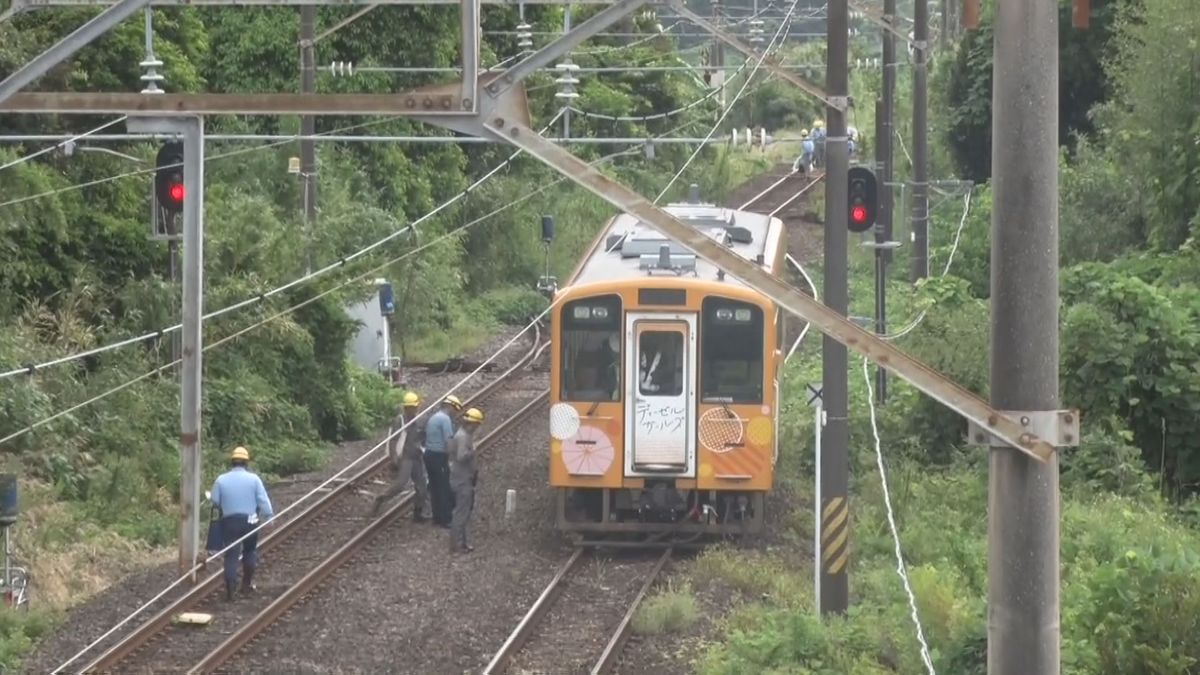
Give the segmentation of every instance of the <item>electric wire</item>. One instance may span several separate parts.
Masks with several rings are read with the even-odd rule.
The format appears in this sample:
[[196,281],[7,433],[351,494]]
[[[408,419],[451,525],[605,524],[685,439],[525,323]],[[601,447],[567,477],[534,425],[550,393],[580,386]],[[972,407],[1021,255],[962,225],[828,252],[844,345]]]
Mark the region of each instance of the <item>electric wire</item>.
[[[961,236],[970,210],[971,196],[974,188],[968,190],[964,198],[964,208],[946,264],[941,276],[945,277],[950,271],[956,252],[961,240]],[[917,328],[927,315],[928,308],[921,311],[913,321],[902,329],[892,334],[879,336],[882,340],[892,341],[905,336]]]
[[742,86],[709,132],[705,139],[705,144],[698,146],[692,154],[670,180],[654,200],[653,204],[657,204],[704,148],[708,140],[712,137],[751,83],[765,59],[775,48],[775,44],[786,27],[790,25],[790,18],[798,0],[793,0],[784,18],[766,48],[762,52]]
[[33,153],[20,157],[0,166],[0,171],[25,163],[35,158],[85,138],[127,119],[127,115],[123,115],[90,130]]
[[[373,453],[383,447],[408,427],[411,421],[394,430],[380,442],[352,461],[346,466],[278,512],[270,519],[263,521],[240,538],[193,567],[56,668],[51,675],[56,675],[90,651],[185,581],[248,537],[256,533],[339,479]],[[558,299],[552,300],[547,308],[474,370],[438,398],[438,402],[456,391],[466,382],[473,378],[497,357],[506,350],[522,335],[526,333],[554,308],[561,299],[561,294]],[[560,178],[500,207],[486,215],[443,235],[439,240],[443,239],[491,217],[497,213],[552,188],[565,181],[565,176]],[[626,149],[603,157],[590,163],[594,166],[621,156],[633,154],[638,151]],[[696,122],[687,122],[665,132],[664,136],[681,131]],[[434,403],[421,412],[418,418],[433,410],[439,403]],[[611,252],[621,242],[619,237],[605,252]],[[221,340],[226,341],[235,338],[236,334]],[[139,376],[139,381],[151,375]],[[120,387],[131,386],[132,381]],[[244,329],[238,333],[243,334],[249,330]],[[0,439],[1,444],[10,439]],[[370,271],[359,277],[374,273]]]
[[877,423],[873,389],[870,376],[869,359],[864,357],[862,361],[862,369],[866,386],[871,425],[874,438],[874,447],[881,483],[884,502],[889,526],[894,543],[894,551],[897,565],[896,571],[901,580],[908,599],[911,614],[920,648],[921,657],[929,675],[936,675],[917,609],[915,596],[910,583],[905,564],[886,475],[881,447],[881,440]]
[[[462,199],[507,167],[522,153],[518,150],[462,191],[415,220],[374,242],[321,268],[267,291],[202,316],[202,321],[207,321],[260,302],[340,268],[389,242],[428,220]],[[39,364],[29,364],[0,373],[0,380],[23,374],[31,375],[40,370],[159,338],[183,328],[180,323],[124,340],[61,357]],[[560,110],[551,120],[547,128],[560,118],[564,111]]]
[[[527,200],[565,181],[566,177],[561,177],[533,191],[517,198],[470,222],[460,226],[393,259],[302,302],[226,337],[202,347],[201,353],[242,335],[269,322],[291,313],[337,290],[426,249]],[[104,399],[181,363],[181,358],[168,363],[128,380],[82,402],[43,418],[0,439],[0,446],[64,416]],[[637,153],[635,148],[612,153],[591,163],[597,165],[620,156]],[[667,134],[674,133],[692,124],[688,123],[669,130]]]
[[[146,175],[154,173],[160,168],[175,168],[184,166],[182,162],[154,168],[142,169],[62,187],[36,194],[0,202],[0,208],[6,207],[113,182],[127,178]],[[302,134],[298,133],[286,138],[260,146],[249,147],[212,155],[206,155],[204,159],[205,163],[242,155],[288,144],[300,139]],[[402,119],[399,115],[354,124],[311,135],[314,136],[334,136],[340,133],[369,127]]]

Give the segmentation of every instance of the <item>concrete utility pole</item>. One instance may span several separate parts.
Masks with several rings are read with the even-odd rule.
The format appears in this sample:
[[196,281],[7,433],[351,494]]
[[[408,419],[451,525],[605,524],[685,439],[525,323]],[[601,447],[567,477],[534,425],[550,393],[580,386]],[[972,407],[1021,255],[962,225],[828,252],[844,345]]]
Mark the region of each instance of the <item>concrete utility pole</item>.
[[[315,231],[316,215],[316,169],[315,144],[311,138],[315,133],[315,117],[309,114],[301,117],[301,132],[305,139],[301,140],[301,165],[302,195],[305,224],[305,273],[312,273],[312,239]],[[301,82],[301,93],[308,94],[315,93],[315,28],[316,6],[306,5],[300,8]]]
[[929,264],[928,237],[928,180],[927,153],[928,139],[927,106],[928,0],[914,0],[913,108],[912,196],[911,216],[913,248],[911,278],[913,282],[928,277]]
[[[991,274],[991,401],[995,408],[1029,419],[1035,431],[1052,433],[1059,418],[1058,259],[1058,1],[1054,0],[1008,0],[997,4],[994,34],[992,165],[993,187]],[[1012,448],[994,441],[990,453],[988,557],[988,674],[1056,675],[1060,672],[1059,479],[1057,454],[1044,463],[1030,460]],[[1078,438],[1057,433],[1059,447]]]
[[[822,393],[826,427],[822,433],[821,486],[821,543],[819,559],[821,570],[819,605],[822,614],[844,613],[848,606],[848,548],[849,544],[848,489],[848,363],[846,346],[826,334],[823,338],[823,380]],[[846,316],[848,305],[848,230],[847,211],[849,163],[845,114],[836,107],[827,106],[825,231],[824,252],[825,266],[824,293],[826,306],[842,316]],[[834,102],[846,101],[848,92],[848,0],[830,0],[828,7],[827,58],[827,91]]]
[[[890,242],[890,225],[878,213],[874,227],[875,243],[874,255],[875,269],[875,330],[878,335],[887,335],[886,307],[887,273],[889,249],[884,246],[886,242]],[[875,99],[875,155],[877,175],[881,177],[884,187],[882,191],[885,196],[888,191],[885,168],[887,164],[890,145],[888,135],[889,125],[883,100]],[[887,393],[887,376],[886,369],[877,366],[876,379],[876,394],[879,405],[885,405]]]

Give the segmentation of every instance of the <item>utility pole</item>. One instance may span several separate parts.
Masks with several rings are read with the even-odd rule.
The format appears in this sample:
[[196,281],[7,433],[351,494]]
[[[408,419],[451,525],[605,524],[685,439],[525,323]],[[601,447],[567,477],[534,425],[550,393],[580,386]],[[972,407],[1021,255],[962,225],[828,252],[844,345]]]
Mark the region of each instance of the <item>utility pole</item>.
[[[1077,443],[1077,433],[1062,434],[1059,407],[1058,233],[1059,3],[1055,0],[1008,0],[997,3],[994,30],[992,161],[993,190],[991,272],[991,404],[1000,411],[1016,411],[1011,416],[1029,420],[1036,433],[1059,446]],[[1060,672],[1059,477],[1057,453],[1044,463],[1032,461],[1010,446],[992,441],[989,472],[988,593],[988,674],[1056,675]]]
[[[896,59],[896,0],[884,0],[884,18],[890,27],[882,30],[882,98],[877,107],[876,157],[879,163],[880,193],[879,216],[876,227],[876,245],[894,241],[894,171],[895,95],[897,70]],[[876,248],[877,278],[877,311],[876,332],[880,335],[887,335],[886,305],[887,270],[893,260],[892,248]],[[885,368],[877,368],[877,385],[879,405],[885,405],[887,396],[887,373]]]
[[[875,243],[874,251],[875,265],[875,332],[881,336],[887,334],[886,309],[887,272],[890,249],[885,246],[890,242],[890,223],[878,216],[874,227]],[[876,171],[881,175],[884,186],[881,202],[886,202],[890,189],[887,185],[888,150],[890,146],[888,119],[883,99],[876,99],[875,104],[875,149]],[[876,382],[877,398],[880,405],[886,405],[887,385],[887,377],[886,368],[876,367]]]
[[[823,338],[823,377],[822,396],[825,413],[825,428],[822,434],[820,489],[821,499],[821,531],[818,563],[821,569],[819,603],[822,615],[844,613],[848,607],[848,558],[849,536],[848,485],[848,363],[846,346],[826,334]],[[845,113],[833,106],[827,106],[825,233],[824,250],[825,267],[824,294],[826,306],[843,316],[848,312],[848,178],[849,164]],[[826,91],[834,102],[846,102],[848,93],[848,0],[830,0],[828,4],[827,60]]]
[[[315,118],[311,115],[303,115],[301,119],[301,162],[302,196],[305,224],[305,269],[307,274],[312,272],[312,240],[315,231],[316,213],[316,170],[315,143],[311,138],[315,133]],[[312,5],[303,5],[300,9],[301,83],[301,93],[308,94],[315,93],[315,29],[316,7]]]
[[911,279],[914,283],[919,280],[928,277],[929,264],[928,237],[928,202],[927,147],[928,143],[927,98],[928,0],[915,0],[913,56],[913,108],[912,197],[911,216],[913,245]]

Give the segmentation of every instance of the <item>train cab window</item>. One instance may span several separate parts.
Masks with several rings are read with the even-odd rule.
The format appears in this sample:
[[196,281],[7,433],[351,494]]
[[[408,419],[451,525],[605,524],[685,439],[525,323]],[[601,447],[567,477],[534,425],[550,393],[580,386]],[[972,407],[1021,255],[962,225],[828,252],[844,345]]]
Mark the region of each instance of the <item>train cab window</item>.
[[561,313],[562,332],[561,361],[561,397],[563,401],[585,402],[620,401],[621,376],[621,301],[619,296],[608,295],[576,300],[566,304]]
[[702,306],[701,343],[701,378],[702,400],[706,402],[739,403],[761,403],[763,399],[764,365],[764,318],[762,309],[754,305],[734,300],[714,297],[705,299]]
[[647,331],[640,334],[638,350],[639,368],[639,390],[642,396],[678,396],[683,392],[684,348],[684,333],[671,331]]

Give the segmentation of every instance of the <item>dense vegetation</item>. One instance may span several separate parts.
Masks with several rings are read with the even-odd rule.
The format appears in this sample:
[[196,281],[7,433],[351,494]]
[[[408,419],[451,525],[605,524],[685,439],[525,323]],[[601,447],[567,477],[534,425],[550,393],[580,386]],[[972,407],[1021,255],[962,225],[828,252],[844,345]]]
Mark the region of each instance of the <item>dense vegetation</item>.
[[[1062,380],[1064,404],[1084,409],[1084,443],[1062,455],[1063,672],[1191,674],[1200,662],[1200,611],[1193,588],[1200,571],[1199,447],[1200,254],[1193,239],[1200,224],[1200,70],[1200,18],[1188,0],[1094,0],[1093,30],[1075,33],[1063,19],[1061,79]],[[59,356],[172,324],[178,320],[179,288],[165,279],[166,248],[146,239],[147,176],[101,180],[145,167],[106,153],[46,154],[0,171],[0,370]],[[66,607],[173,544],[177,476],[178,385],[169,369],[3,445],[4,467],[25,477],[18,551],[37,571],[40,606]],[[206,309],[221,308],[301,276],[307,247],[319,266],[402,229],[509,156],[508,148],[470,144],[319,144],[320,223],[307,237],[299,211],[300,185],[285,169],[295,143],[264,147],[210,143],[207,173]],[[691,584],[672,589],[639,620],[647,632],[663,631],[695,613],[691,590],[719,580],[744,597],[697,668],[710,673],[923,673],[886,523],[861,363],[851,362],[853,544],[852,611],[844,619],[820,622],[813,611],[810,554],[811,514],[802,508],[783,525],[788,550],[754,553],[718,549],[700,559]],[[395,336],[410,357],[433,357],[469,348],[504,321],[521,323],[545,305],[529,288],[542,270],[536,217],[552,212],[559,223],[552,270],[561,277],[611,209],[575,188],[550,189],[396,263],[387,263],[556,179],[533,160],[521,158],[466,199],[346,268],[208,324],[205,340],[216,341],[359,276],[394,281],[402,314]],[[352,284],[205,354],[205,446],[209,468],[232,443],[248,444],[266,473],[281,475],[317,467],[332,442],[366,435],[394,402],[378,377],[347,365],[343,353],[354,328],[340,308],[367,288]],[[899,530],[921,617],[939,672],[983,673],[986,649],[986,454],[962,445],[962,420],[897,382],[877,419]],[[897,328],[925,309],[925,319],[900,344],[980,394],[987,391],[990,195],[991,7],[986,3],[982,27],[934,57],[931,102],[931,176],[978,180],[949,275],[909,288],[903,248],[893,269],[891,314]],[[277,8],[156,10],[156,44],[172,91],[288,91],[297,89],[297,13]],[[0,438],[167,363],[171,346],[164,339],[0,382]],[[318,43],[317,63],[349,59],[361,65],[453,66],[458,19],[450,9],[381,7]],[[582,79],[577,107],[607,116],[635,115],[675,109],[707,93],[694,77],[635,71]],[[138,91],[141,23],[130,21],[42,80],[42,89]],[[819,380],[818,340],[812,340],[786,373],[781,481],[804,504],[811,503],[811,421],[803,384]],[[821,108],[779,81],[751,87],[726,125],[806,128]],[[93,11],[56,8],[0,24],[0,69],[9,72]],[[679,117],[646,123],[572,117],[572,135],[704,134],[716,118],[712,100]],[[639,153],[610,163],[610,171],[645,194],[657,194],[692,149],[660,145],[651,161]],[[677,63],[675,42],[659,37],[625,49],[595,39],[573,60],[590,65]],[[27,617],[0,612],[0,662],[11,665],[54,618],[37,612]],[[715,199],[745,170],[724,153],[705,152],[673,190],[697,181]],[[366,73],[349,78],[318,77],[318,91],[388,91],[430,82],[426,75]],[[934,271],[944,269],[962,216],[958,199],[935,200],[931,226]],[[442,133],[397,120],[321,119],[317,131],[392,134]],[[1,133],[83,132],[106,120],[8,116]],[[853,70],[854,123],[871,141],[870,102],[879,90],[878,71]],[[295,133],[295,119],[223,118],[207,122],[212,132]],[[871,263],[862,252],[852,256],[853,313],[871,314]],[[555,113],[553,75],[538,74],[529,85],[537,124]],[[483,50],[488,64],[516,53],[514,37],[488,34]],[[909,140],[908,68],[901,67],[896,128]],[[517,12],[488,6],[485,29],[512,31]],[[559,9],[526,9],[536,31],[561,25]],[[877,31],[864,26],[851,58],[877,56]],[[822,44],[789,49],[792,62],[821,62]],[[354,10],[323,7],[318,24],[331,27]],[[41,148],[34,144],[0,149],[0,165]],[[105,145],[145,160],[154,145]],[[592,160],[622,148],[586,145],[573,148]],[[653,16],[638,16],[625,29],[653,30]],[[909,173],[901,148],[897,174]]]
[[[332,443],[365,436],[394,408],[394,394],[377,374],[360,371],[345,359],[355,328],[342,307],[369,294],[372,278],[387,277],[397,290],[396,343],[409,359],[430,359],[470,350],[505,322],[524,324],[546,305],[533,288],[544,262],[538,227],[540,213],[558,217],[551,272],[564,278],[579,252],[614,211],[526,156],[408,234],[409,223],[451,198],[510,155],[510,148],[480,144],[318,143],[319,220],[309,232],[300,213],[301,182],[286,170],[297,144],[209,142],[206,173],[205,310],[216,310],[302,277],[307,253],[317,269],[388,235],[399,235],[347,266],[205,324],[206,344],[246,330],[243,336],[205,352],[203,441],[207,482],[235,443],[249,446],[259,470],[276,477],[319,467]],[[153,162],[156,143],[96,143],[123,154],[57,151],[0,170],[0,371],[96,347],[174,324],[179,319],[180,287],[168,279],[166,244],[147,240],[150,175],[138,172]],[[35,570],[35,607],[52,610],[76,603],[135,566],[168,557],[177,535],[179,387],[169,367],[3,444],[4,469],[22,476],[24,516],[15,535],[19,559]],[[155,53],[165,62],[166,90],[219,92],[294,91],[298,88],[298,12],[287,8],[156,9]],[[0,439],[170,363],[171,339],[160,339],[0,381]],[[453,67],[458,57],[458,17],[455,8],[390,6],[338,30],[318,43],[316,62],[353,61],[356,65]],[[583,77],[576,107],[594,113],[626,116],[677,110],[709,93],[697,77],[653,71]],[[144,30],[139,14],[36,83],[42,90],[139,91]],[[0,26],[0,69],[8,73],[97,11],[59,8],[16,17]],[[653,138],[713,121],[716,102],[710,98],[685,114],[642,123],[572,118],[572,135]],[[685,145],[661,145],[649,161],[639,148],[604,165],[644,193],[657,194],[693,150]],[[629,47],[598,39],[573,57],[579,65],[677,64],[674,40],[660,37]],[[708,197],[719,198],[747,169],[723,151],[706,151],[670,190],[672,199],[698,181]],[[435,82],[433,76],[371,72],[338,78],[323,70],[317,80],[318,92],[390,91]],[[447,132],[393,119],[325,118],[316,123],[319,134],[443,135]],[[488,66],[518,53],[513,31],[517,9],[487,7],[483,60]],[[49,623],[36,611],[28,620],[7,616],[0,624],[0,663],[10,664]],[[0,133],[84,132],[108,120],[76,117],[6,116]],[[293,134],[300,126],[295,118],[221,118],[206,120],[208,133]],[[542,125],[557,111],[553,73],[537,73],[528,84],[535,124]],[[530,8],[526,16],[539,32],[562,26],[562,8]],[[318,32],[349,18],[354,8],[320,8]],[[45,147],[36,143],[0,148],[1,165]],[[574,149],[592,160],[627,148],[585,144]],[[628,19],[620,30],[645,30],[652,15]],[[595,10],[575,10],[576,22]]]
[[[1200,54],[1200,19],[1186,0],[1110,0],[1093,3],[1093,29],[1083,34],[1070,28],[1068,3],[1062,2],[1061,125],[1061,378],[1064,404],[1084,410],[1084,441],[1062,454],[1062,664],[1065,675],[1144,673],[1186,675],[1200,666],[1200,609],[1194,587],[1200,571],[1199,447],[1194,429],[1200,405],[1200,257],[1194,242],[1200,219],[1197,70]],[[711,552],[698,561],[691,584],[718,583],[734,589],[745,601],[722,622],[723,643],[710,648],[696,666],[704,673],[924,673],[915,631],[899,578],[881,490],[861,362],[853,358],[850,374],[853,531],[850,611],[844,619],[822,621],[815,615],[810,553],[813,531],[811,512],[804,508],[785,524],[784,534],[795,546],[763,553]],[[963,444],[964,422],[906,385],[893,383],[887,405],[877,410],[882,450],[906,564],[937,672],[971,675],[986,673],[987,521],[987,455]],[[931,111],[934,178],[965,177],[978,180],[950,273],[908,291],[905,255],[899,255],[890,292],[894,331],[926,309],[926,318],[900,344],[980,394],[987,394],[990,205],[991,8],[986,2],[983,24],[949,51],[935,56]],[[818,343],[789,367],[783,481],[808,505],[812,498],[812,416],[804,400],[804,383],[821,380]],[[933,270],[941,274],[963,215],[961,199],[947,199],[933,211]],[[852,312],[872,314],[871,260],[860,253],[852,260]],[[858,77],[853,86],[864,92],[878,91],[871,77]],[[906,69],[901,69],[901,97],[911,91]],[[906,110],[901,110],[900,131],[909,139]],[[906,226],[897,225],[897,239],[907,241]],[[855,45],[870,54],[877,42]]]

